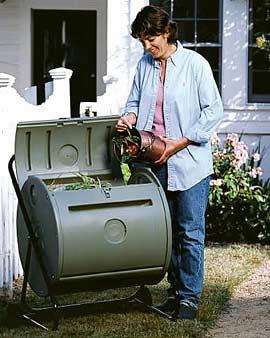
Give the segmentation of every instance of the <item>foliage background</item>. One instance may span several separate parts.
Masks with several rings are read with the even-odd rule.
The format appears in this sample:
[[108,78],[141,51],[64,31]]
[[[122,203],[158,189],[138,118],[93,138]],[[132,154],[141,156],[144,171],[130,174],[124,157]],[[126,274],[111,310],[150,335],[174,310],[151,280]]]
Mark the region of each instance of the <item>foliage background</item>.
[[252,243],[256,242],[269,243],[270,239],[270,212],[269,181],[263,182],[261,178],[263,173],[260,165],[262,154],[268,149],[260,150],[260,145],[251,153],[248,152],[248,147],[237,134],[229,134],[223,143],[216,133],[212,139],[212,145],[214,164],[214,174],[212,179],[206,218],[207,224],[207,239],[212,241],[225,242],[243,242]]

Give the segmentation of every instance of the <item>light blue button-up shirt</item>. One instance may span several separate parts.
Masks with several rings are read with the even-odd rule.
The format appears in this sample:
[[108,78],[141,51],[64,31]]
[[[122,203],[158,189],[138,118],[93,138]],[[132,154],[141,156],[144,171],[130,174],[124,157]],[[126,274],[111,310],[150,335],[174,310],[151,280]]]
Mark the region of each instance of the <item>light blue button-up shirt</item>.
[[[167,59],[166,74],[164,85],[164,99],[163,106],[166,137],[171,139],[178,140],[185,137],[194,142],[187,147],[170,157],[167,164],[168,170],[168,190],[173,191],[189,189],[204,178],[213,173],[213,168],[210,138],[217,124],[223,116],[223,105],[209,63],[199,54],[184,47],[177,41],[177,50]],[[145,54],[139,61],[124,112],[134,112],[137,116],[136,129],[151,131],[154,117],[160,72],[160,63],[149,54]]]

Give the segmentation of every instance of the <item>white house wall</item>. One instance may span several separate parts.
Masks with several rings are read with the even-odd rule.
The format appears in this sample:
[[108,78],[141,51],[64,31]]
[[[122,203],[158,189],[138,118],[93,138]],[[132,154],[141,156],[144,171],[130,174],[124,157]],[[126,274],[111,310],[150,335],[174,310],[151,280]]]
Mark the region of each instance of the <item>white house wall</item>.
[[222,74],[222,97],[225,108],[245,107],[247,100],[247,70],[248,50],[247,46],[248,38],[248,0],[225,0],[223,7],[223,37]]
[[115,87],[115,93],[119,102],[120,107],[123,107],[129,91],[137,63],[143,53],[143,49],[140,43],[131,37],[130,32],[130,26],[136,15],[141,8],[150,2],[146,0],[108,0],[108,33],[107,37],[108,41],[108,54],[107,65],[108,75],[118,78]]
[[219,128],[220,133],[225,134],[234,132],[239,134],[243,134],[242,140],[246,142],[250,149],[255,149],[260,142],[262,148],[269,149],[264,153],[262,164],[265,179],[270,177],[270,104],[252,103],[248,103],[248,34],[249,24],[248,19],[249,13],[247,0],[224,0],[223,5],[223,44],[222,67],[222,95],[225,111],[225,116]]
[[21,27],[20,23],[18,19],[19,7],[19,1],[15,0],[11,0],[5,3],[0,3],[0,72],[4,72],[12,75],[19,79],[20,69],[20,33]]

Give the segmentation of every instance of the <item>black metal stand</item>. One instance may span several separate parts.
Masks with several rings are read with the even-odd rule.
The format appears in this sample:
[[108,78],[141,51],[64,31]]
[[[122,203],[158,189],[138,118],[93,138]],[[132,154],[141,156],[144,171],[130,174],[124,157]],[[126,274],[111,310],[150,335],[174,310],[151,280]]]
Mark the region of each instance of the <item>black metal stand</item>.
[[[40,243],[33,229],[30,218],[13,169],[13,164],[15,160],[15,154],[9,159],[8,168],[12,183],[15,190],[18,201],[27,229],[29,237],[27,252],[24,264],[24,276],[20,304],[15,310],[17,318],[22,319],[45,330],[49,330],[50,329],[39,322],[40,318],[52,317],[53,321],[53,325],[52,329],[57,330],[60,316],[62,317],[88,313],[89,312],[105,306],[108,307],[119,304],[138,304],[142,306],[147,310],[152,311],[168,319],[173,319],[173,317],[153,306],[151,293],[147,287],[143,285],[131,296],[124,298],[86,303],[78,304],[59,305],[52,287],[48,271],[46,267],[47,265],[41,249]],[[26,301],[26,294],[30,268],[30,264],[32,255],[32,250],[34,250],[36,256],[42,272],[45,281],[52,306],[35,308],[29,306]]]

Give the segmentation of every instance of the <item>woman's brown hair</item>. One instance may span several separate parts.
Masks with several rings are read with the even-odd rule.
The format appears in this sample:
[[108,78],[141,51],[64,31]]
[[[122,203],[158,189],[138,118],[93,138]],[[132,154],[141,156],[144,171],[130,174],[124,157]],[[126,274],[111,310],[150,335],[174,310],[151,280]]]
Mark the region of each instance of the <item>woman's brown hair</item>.
[[163,34],[168,33],[168,37],[167,40],[169,44],[175,43],[177,39],[177,28],[176,24],[170,20],[169,15],[166,11],[159,7],[150,5],[142,8],[141,10],[137,15],[131,26],[131,34],[133,38],[140,39],[144,39],[150,36],[157,36]]

